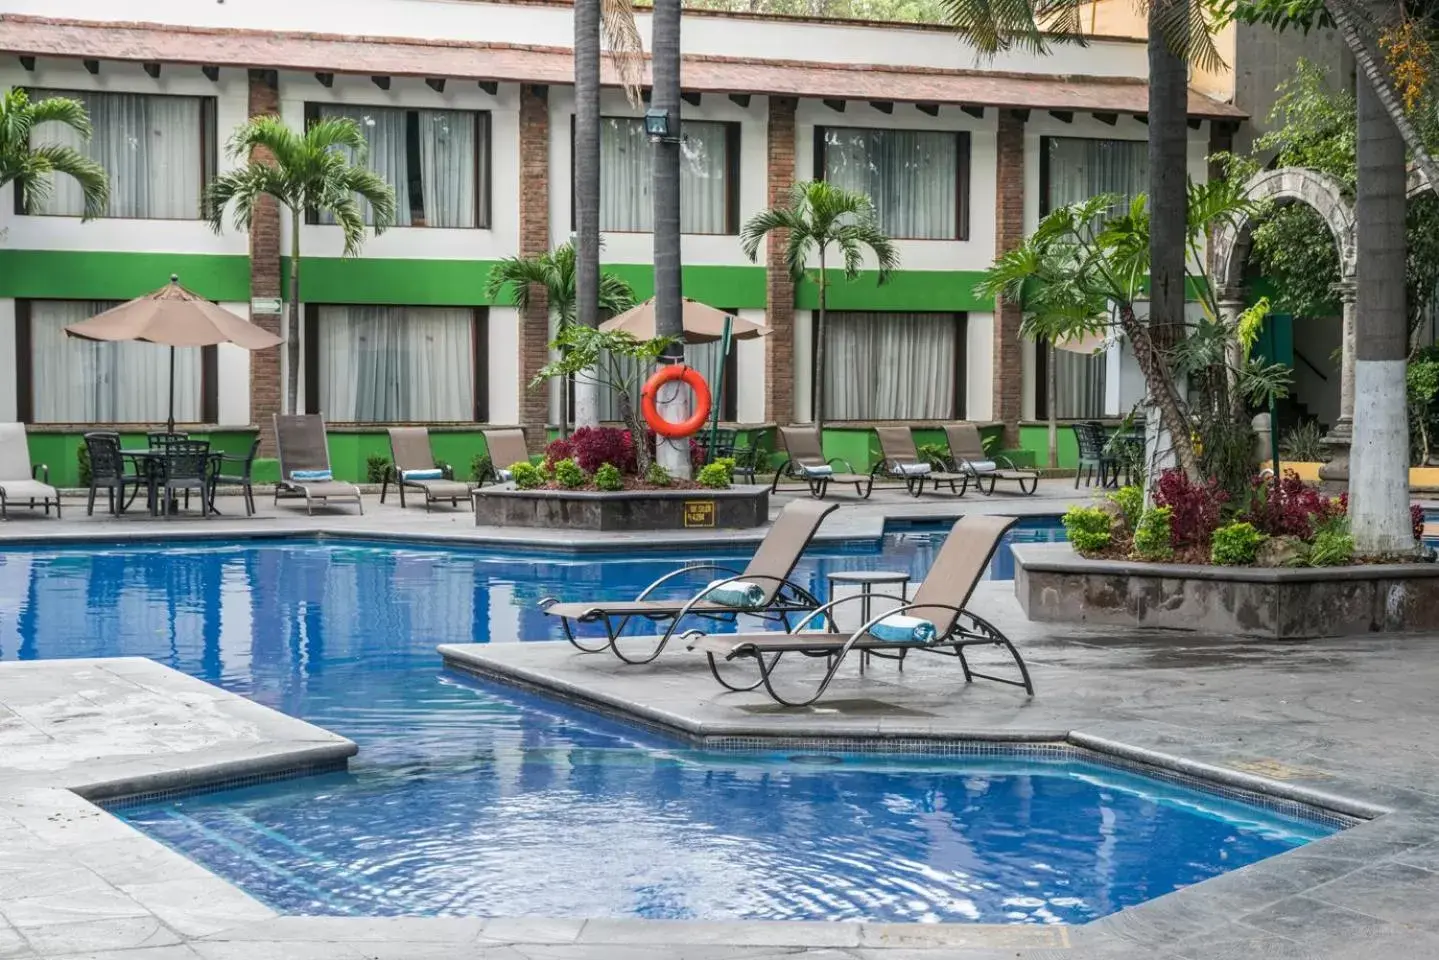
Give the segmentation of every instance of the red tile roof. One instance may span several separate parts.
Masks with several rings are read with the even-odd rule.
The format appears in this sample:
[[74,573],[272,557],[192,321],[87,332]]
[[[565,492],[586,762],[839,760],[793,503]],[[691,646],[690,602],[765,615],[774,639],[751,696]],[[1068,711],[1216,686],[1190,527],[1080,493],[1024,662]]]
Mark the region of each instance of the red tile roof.
[[[0,17],[0,51],[26,55],[378,75],[451,78],[567,85],[573,81],[572,53],[568,48],[505,44],[187,27],[148,23],[102,23],[5,14]],[[1136,114],[1147,113],[1147,85],[1140,79],[1081,77],[703,56],[686,56],[683,67],[684,89],[697,92],[762,94],[814,98],[980,105],[1024,109]],[[1189,116],[1208,119],[1241,119],[1247,115],[1233,106],[1190,91]],[[606,63],[606,82],[618,82]]]

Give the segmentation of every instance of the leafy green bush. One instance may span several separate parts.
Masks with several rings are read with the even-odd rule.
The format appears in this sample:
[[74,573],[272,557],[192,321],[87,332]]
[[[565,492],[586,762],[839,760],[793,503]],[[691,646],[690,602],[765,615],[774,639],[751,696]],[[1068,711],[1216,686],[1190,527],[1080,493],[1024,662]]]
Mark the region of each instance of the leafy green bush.
[[1071,507],[1062,518],[1070,542],[1079,553],[1083,554],[1100,551],[1111,543],[1111,516],[1098,508],[1090,507]]
[[586,477],[584,471],[579,466],[574,459],[566,458],[555,463],[553,470],[555,480],[563,489],[576,489],[586,484]]
[[594,472],[594,481],[598,490],[610,492],[618,491],[623,489],[623,480],[621,472],[618,467],[610,463],[604,463]]
[[1254,564],[1258,548],[1266,536],[1248,522],[1233,522],[1218,528],[1213,534],[1211,550],[1211,559],[1214,564],[1236,566]]
[[1308,565],[1316,567],[1346,565],[1352,561],[1354,552],[1354,541],[1349,529],[1347,517],[1336,517],[1319,525],[1307,554]]
[[384,482],[391,464],[389,458],[380,454],[373,454],[367,457],[366,466],[366,476],[369,483],[376,484]]
[[949,466],[950,453],[947,444],[935,443],[926,443],[918,445],[918,451],[921,461],[928,463],[937,469],[946,470]]
[[1143,488],[1137,485],[1128,485],[1110,494],[1109,499],[1119,507],[1123,514],[1128,528],[1132,530],[1136,528],[1143,512],[1144,497]]
[[731,484],[731,473],[721,461],[705,465],[700,471],[696,479],[698,484],[703,487],[715,489],[728,489]]
[[539,468],[528,462],[518,462],[508,467],[517,488],[524,490],[536,489],[542,486],[546,481]]
[[77,450],[78,482],[81,487],[89,487],[92,480],[92,471],[88,449],[82,440]]
[[471,460],[471,478],[476,482],[480,482],[489,478],[493,469],[493,460],[487,453],[478,453]]
[[1157,507],[1144,511],[1134,534],[1134,550],[1137,557],[1142,560],[1167,560],[1173,558],[1173,547],[1171,541],[1171,531],[1172,509],[1168,507]]
[[652,462],[647,471],[645,477],[646,482],[653,486],[669,486],[672,479],[668,472],[657,462]]

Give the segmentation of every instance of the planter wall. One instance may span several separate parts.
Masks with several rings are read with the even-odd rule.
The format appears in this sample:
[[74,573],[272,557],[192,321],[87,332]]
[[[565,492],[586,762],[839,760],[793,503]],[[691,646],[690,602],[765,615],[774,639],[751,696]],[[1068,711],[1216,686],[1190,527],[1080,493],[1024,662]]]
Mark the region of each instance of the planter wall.
[[1233,568],[1084,559],[1067,544],[1015,545],[1015,591],[1028,619],[1041,622],[1094,623],[1274,639],[1292,639],[1361,635],[1373,632],[1425,632],[1439,630],[1439,564],[1426,563],[1298,569]]
[[746,487],[723,490],[639,491],[608,493],[584,491],[522,491],[509,488],[483,488],[473,495],[476,526],[518,526],[560,529],[620,531],[747,529],[768,523],[768,487]]

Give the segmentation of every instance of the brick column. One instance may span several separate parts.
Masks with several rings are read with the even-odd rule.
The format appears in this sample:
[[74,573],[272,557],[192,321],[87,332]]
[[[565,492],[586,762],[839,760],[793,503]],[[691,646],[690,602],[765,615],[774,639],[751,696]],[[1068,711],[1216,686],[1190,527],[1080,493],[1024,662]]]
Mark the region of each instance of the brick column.
[[[538,256],[549,250],[549,151],[550,129],[547,89],[541,86],[520,85],[520,161],[521,179],[519,256],[524,257]],[[544,387],[530,388],[529,383],[548,360],[549,312],[547,297],[543,287],[537,286],[531,290],[530,308],[519,315],[519,417],[531,450],[543,449],[549,409],[549,390]]]
[[[1003,445],[1012,448],[1019,444],[1019,421],[1022,413],[1023,391],[1021,323],[1022,317],[1019,305],[998,297],[995,305],[993,331],[993,370],[992,419],[1004,423]],[[996,176],[996,256],[1015,248],[1022,242],[1024,234],[1024,140],[1025,118],[1013,111],[1001,109],[998,114]]]
[[[788,232],[777,231],[769,235],[767,242],[767,261],[766,321],[773,333],[765,339],[766,373],[765,418],[781,426],[791,423],[794,417],[794,317],[795,287],[784,258]],[[795,114],[797,102],[794,98],[769,97],[767,139],[768,146],[767,203],[770,208],[787,203],[795,180]]]
[[[249,236],[250,250],[250,289],[252,298],[278,299],[282,296],[280,239],[281,221],[278,203],[268,195],[259,199],[253,212]],[[262,443],[260,456],[275,457],[272,415],[280,412],[283,383],[281,372],[281,353],[287,346],[283,345],[250,353],[250,419],[259,426]],[[248,116],[278,116],[279,111],[277,71],[252,69],[249,73]],[[252,322],[276,335],[280,334],[281,318],[277,313],[251,316]],[[272,159],[268,151],[261,148],[252,153],[251,159],[268,162]]]

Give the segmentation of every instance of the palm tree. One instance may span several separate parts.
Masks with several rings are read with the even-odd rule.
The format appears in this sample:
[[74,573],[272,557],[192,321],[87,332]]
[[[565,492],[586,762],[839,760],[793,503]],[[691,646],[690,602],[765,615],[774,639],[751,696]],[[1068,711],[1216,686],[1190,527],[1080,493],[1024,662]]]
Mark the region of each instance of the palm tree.
[[787,205],[762,211],[746,221],[741,233],[741,245],[746,256],[755,263],[761,240],[774,233],[773,242],[785,242],[785,262],[795,280],[803,277],[810,256],[818,256],[816,280],[819,290],[814,371],[814,420],[818,428],[823,428],[825,405],[823,383],[828,276],[826,259],[832,247],[842,256],[844,277],[852,282],[859,275],[867,251],[873,255],[878,264],[878,282],[883,284],[900,262],[894,243],[879,227],[873,202],[866,195],[819,180],[795,183]]
[[[507,301],[523,312],[528,310],[534,294],[543,290],[550,310],[557,316],[560,334],[568,326],[576,323],[579,309],[578,284],[578,258],[575,243],[566,242],[554,250],[529,258],[504,258],[491,268],[486,284],[486,297],[495,302]],[[598,278],[597,310],[617,315],[635,304],[634,291],[626,281],[612,274],[602,273]],[[568,390],[561,388],[561,430],[566,431],[568,422]]]
[[369,146],[358,124],[350,118],[320,120],[300,134],[276,116],[256,116],[239,126],[227,145],[230,158],[249,158],[247,164],[216,176],[206,191],[206,213],[215,232],[222,231],[225,207],[234,204],[234,229],[248,231],[261,198],[270,197],[290,210],[291,226],[289,303],[282,334],[288,342],[287,411],[300,411],[298,390],[302,328],[299,313],[300,296],[301,226],[307,210],[331,216],[342,231],[345,256],[357,256],[365,238],[366,212],[361,202],[368,205],[370,225],[377,235],[395,223],[395,193],[382,177],[364,166]]
[[28,213],[42,206],[53,190],[53,175],[58,173],[74,179],[81,187],[84,203],[83,220],[104,216],[108,206],[109,186],[105,170],[96,162],[72,147],[55,144],[35,144],[31,135],[37,125],[49,122],[59,123],[69,127],[88,140],[92,131],[84,106],[77,99],[54,97],[34,102],[23,88],[11,88],[0,99],[0,188],[13,182],[20,192],[21,208]]
[[[653,233],[656,335],[673,339],[673,347],[667,352],[668,362],[683,361],[680,166],[679,126],[681,114],[681,0],[656,0],[652,20],[653,108],[666,111],[672,123],[671,137],[653,143]],[[657,444],[657,461],[673,475],[688,479],[691,468],[688,445],[669,441]],[[661,414],[670,419],[683,419],[689,414],[687,394],[679,390],[667,392],[667,401],[661,401]]]

